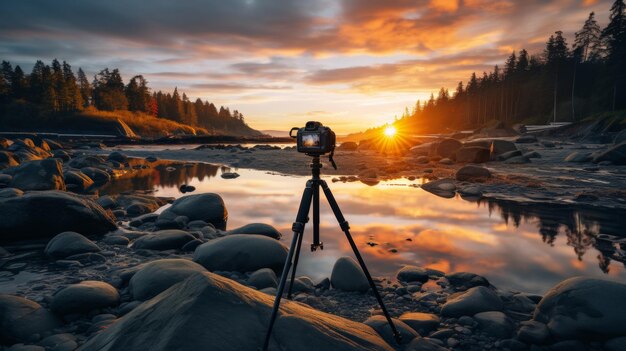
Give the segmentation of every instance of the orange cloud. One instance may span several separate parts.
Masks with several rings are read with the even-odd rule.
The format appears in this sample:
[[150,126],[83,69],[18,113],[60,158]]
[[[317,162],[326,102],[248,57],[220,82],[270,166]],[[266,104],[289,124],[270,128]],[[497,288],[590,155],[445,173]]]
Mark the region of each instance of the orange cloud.
[[435,9],[439,11],[448,12],[454,12],[458,10],[459,6],[459,1],[457,0],[431,0],[430,5],[430,7]]

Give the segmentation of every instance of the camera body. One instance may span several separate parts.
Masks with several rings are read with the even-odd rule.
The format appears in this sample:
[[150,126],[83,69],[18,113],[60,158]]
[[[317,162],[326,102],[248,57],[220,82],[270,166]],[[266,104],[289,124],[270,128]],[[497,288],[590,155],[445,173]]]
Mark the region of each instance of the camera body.
[[[290,137],[297,139],[297,151],[303,153],[314,156],[333,152],[336,144],[336,137],[334,132],[328,127],[322,125],[322,123],[315,121],[308,121],[304,128],[293,127],[289,133]],[[298,131],[296,135],[293,134],[294,131]]]

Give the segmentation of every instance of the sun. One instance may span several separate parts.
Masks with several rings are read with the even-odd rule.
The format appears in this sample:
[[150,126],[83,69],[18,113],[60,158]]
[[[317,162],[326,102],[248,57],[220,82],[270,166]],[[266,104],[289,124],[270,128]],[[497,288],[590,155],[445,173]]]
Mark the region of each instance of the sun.
[[393,126],[387,126],[384,131],[384,135],[388,137],[393,137],[396,133],[397,131],[395,127]]

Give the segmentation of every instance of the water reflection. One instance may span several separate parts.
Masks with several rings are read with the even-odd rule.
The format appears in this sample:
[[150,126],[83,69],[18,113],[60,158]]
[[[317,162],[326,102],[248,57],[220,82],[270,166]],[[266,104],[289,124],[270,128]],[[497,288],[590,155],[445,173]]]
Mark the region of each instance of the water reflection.
[[[580,211],[573,208],[560,208],[492,201],[470,202],[459,198],[449,199],[440,198],[410,185],[416,184],[407,180],[396,180],[369,186],[359,182],[330,184],[340,206],[350,224],[355,241],[374,275],[390,275],[404,264],[414,264],[446,271],[469,271],[485,275],[497,286],[540,294],[561,280],[575,275],[603,276],[626,281],[626,271],[618,255],[625,245],[603,240],[601,233],[618,234],[624,220],[618,215],[606,212]],[[229,229],[252,222],[263,222],[273,225],[285,234],[283,240],[287,245],[291,239],[290,229],[307,178],[279,175],[250,170],[237,170],[241,177],[234,179],[223,179],[217,175],[226,170],[214,165],[199,165],[192,167],[180,167],[169,171],[163,168],[147,171],[137,178],[117,181],[104,191],[125,192],[133,189],[154,190],[156,195],[178,197],[184,195],[177,189],[182,183],[196,186],[196,192],[217,192],[223,197],[229,212]],[[323,201],[321,205],[321,235],[325,250],[313,253],[303,250],[298,272],[316,278],[329,276],[336,257],[351,254],[349,245],[343,236],[327,203]],[[311,228],[307,226],[304,247],[308,247],[311,240]]]

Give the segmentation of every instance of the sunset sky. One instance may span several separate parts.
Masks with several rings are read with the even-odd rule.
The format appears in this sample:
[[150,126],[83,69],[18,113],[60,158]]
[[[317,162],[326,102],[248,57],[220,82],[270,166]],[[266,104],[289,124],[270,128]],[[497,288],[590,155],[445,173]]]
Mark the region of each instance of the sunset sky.
[[570,44],[589,13],[594,10],[601,26],[606,24],[611,0],[541,0],[507,1],[483,0],[366,1],[346,0],[299,1],[291,0],[165,1],[72,1],[68,0],[46,1],[19,0],[4,3],[0,12],[0,59],[19,65],[28,73],[38,58],[48,63],[54,58],[68,61],[76,71],[80,66],[91,77],[104,67],[119,68],[126,80],[136,74],[144,74],[152,88],[170,91],[176,86],[194,99],[198,97],[242,111],[251,126],[257,129],[285,129],[315,119],[332,126],[338,133],[346,133],[389,122],[418,99],[424,99],[442,86],[454,89],[459,80],[466,81],[472,71],[481,72],[503,62],[512,50],[527,49],[532,53],[540,53],[548,36],[556,30],[563,30]]

